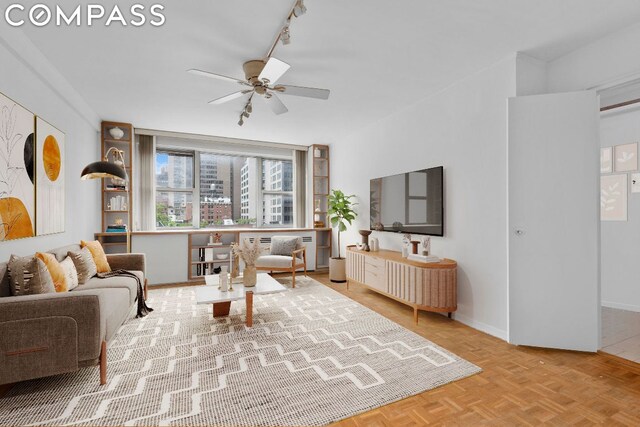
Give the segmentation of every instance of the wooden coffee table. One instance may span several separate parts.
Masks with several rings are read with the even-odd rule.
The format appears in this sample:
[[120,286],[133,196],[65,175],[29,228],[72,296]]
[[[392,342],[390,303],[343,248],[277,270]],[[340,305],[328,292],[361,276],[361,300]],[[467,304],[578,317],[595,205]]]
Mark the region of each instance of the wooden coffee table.
[[219,283],[219,275],[209,275],[205,276],[206,286],[199,286],[195,288],[196,300],[196,304],[213,304],[213,317],[219,317],[228,316],[230,310],[231,302],[243,299],[246,299],[246,325],[251,328],[253,324],[253,296],[258,295],[282,292],[287,289],[268,274],[260,272],[257,276],[257,284],[253,287],[245,287],[241,284],[233,284],[233,291],[222,292],[218,289]]

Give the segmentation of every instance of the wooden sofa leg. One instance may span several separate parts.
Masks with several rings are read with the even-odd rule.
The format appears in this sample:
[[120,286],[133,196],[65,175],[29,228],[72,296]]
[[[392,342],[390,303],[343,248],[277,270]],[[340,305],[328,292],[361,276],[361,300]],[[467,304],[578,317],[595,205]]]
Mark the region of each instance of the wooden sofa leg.
[[106,341],[102,341],[101,347],[100,360],[99,362],[100,366],[100,384],[104,386],[107,382],[107,345]]
[[144,285],[144,296],[145,300],[147,299],[148,291],[148,279],[145,278]]

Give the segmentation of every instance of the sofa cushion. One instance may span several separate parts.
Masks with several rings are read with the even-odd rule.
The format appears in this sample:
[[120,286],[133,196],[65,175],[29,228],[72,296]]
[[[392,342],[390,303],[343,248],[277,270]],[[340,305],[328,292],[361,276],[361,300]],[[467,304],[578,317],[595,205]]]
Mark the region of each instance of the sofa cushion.
[[258,258],[255,265],[259,268],[292,268],[292,256],[272,255],[265,255]]
[[46,266],[50,274],[53,281],[56,292],[65,292],[68,290],[68,286],[66,276],[64,271],[62,267],[56,258],[54,254],[46,253],[36,252],[35,256],[43,262]]
[[[135,302],[137,295],[137,282],[134,278],[125,276],[117,276],[103,279],[96,277],[91,278],[84,284],[79,286],[76,290],[98,289],[119,288],[127,289],[129,293],[129,304],[133,304]],[[143,284],[144,277],[142,271],[132,271],[141,281]]]
[[275,236],[271,238],[270,255],[274,255],[291,256],[292,252],[300,247],[302,243],[302,238],[298,236]]
[[100,273],[110,272],[111,270],[106,255],[102,246],[99,241],[87,241],[81,240],[81,247],[88,248],[92,256],[97,268],[97,272]]
[[11,289],[11,293],[15,296],[51,293],[55,292],[54,282],[46,266],[43,261],[33,256],[23,257],[19,257],[15,255],[11,255],[8,265]]
[[105,338],[107,342],[114,336],[120,327],[128,317],[132,309],[129,299],[129,291],[124,288],[111,288],[109,289],[102,289],[104,299],[100,301],[100,309],[101,315],[106,321],[106,329]]
[[72,245],[68,245],[61,247],[49,250],[46,252],[53,254],[59,262],[63,261],[68,256],[68,252],[76,252],[80,250],[81,248],[79,244],[70,244]]
[[69,256],[63,260],[60,264],[64,272],[66,278],[68,290],[72,290],[79,285],[77,271],[73,262],[73,261]]
[[97,274],[97,268],[93,259],[91,253],[88,248],[84,248],[79,251],[73,252],[69,252],[67,256],[71,257],[75,266],[77,271],[79,284],[83,284],[93,277]]

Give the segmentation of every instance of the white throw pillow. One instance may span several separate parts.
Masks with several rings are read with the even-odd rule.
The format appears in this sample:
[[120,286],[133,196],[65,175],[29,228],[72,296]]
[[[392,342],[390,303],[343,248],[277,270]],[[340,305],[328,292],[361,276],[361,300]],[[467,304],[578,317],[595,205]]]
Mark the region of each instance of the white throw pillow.
[[294,250],[298,249],[298,243],[301,238],[297,236],[274,236],[271,240],[270,255],[274,255],[291,256]]
[[77,287],[79,283],[77,271],[72,259],[70,257],[66,257],[60,264],[63,269],[66,279],[67,283],[67,287],[69,291]]

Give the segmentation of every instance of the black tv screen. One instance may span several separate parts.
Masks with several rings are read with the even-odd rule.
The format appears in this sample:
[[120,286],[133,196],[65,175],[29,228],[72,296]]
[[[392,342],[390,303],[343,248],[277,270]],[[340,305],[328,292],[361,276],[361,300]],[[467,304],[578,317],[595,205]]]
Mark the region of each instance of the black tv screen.
[[439,236],[443,236],[444,228],[443,166],[436,167],[370,180],[370,226],[371,230]]

